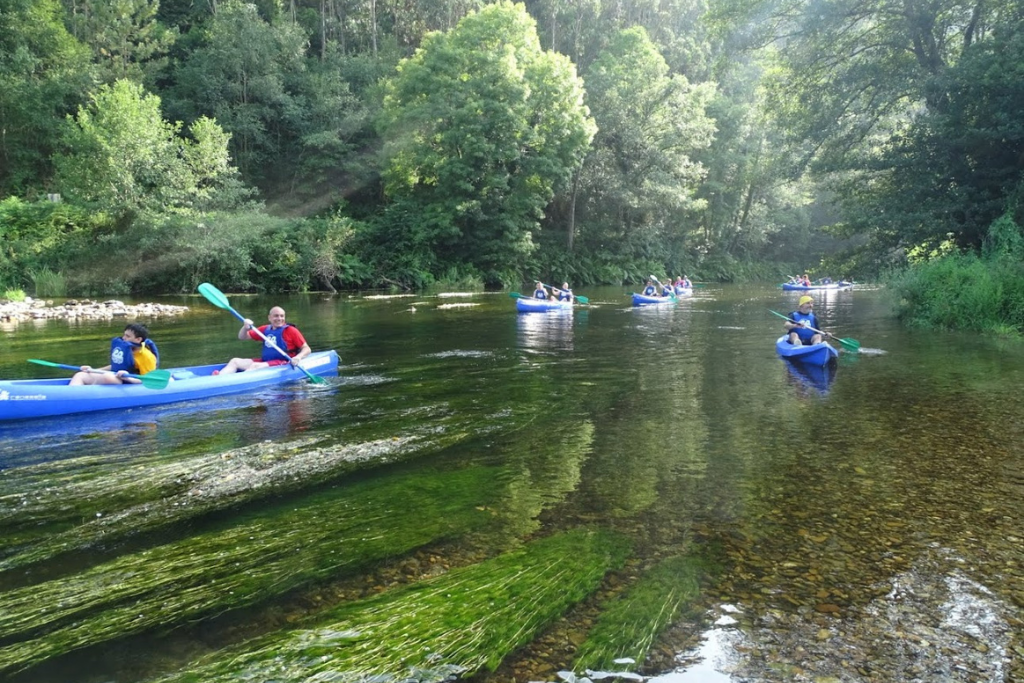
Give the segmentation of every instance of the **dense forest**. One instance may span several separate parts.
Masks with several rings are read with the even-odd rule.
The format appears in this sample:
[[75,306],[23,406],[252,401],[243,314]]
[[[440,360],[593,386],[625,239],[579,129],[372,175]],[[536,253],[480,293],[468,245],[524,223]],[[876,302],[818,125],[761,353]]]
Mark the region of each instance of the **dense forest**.
[[268,291],[447,284],[505,287],[538,277],[581,284],[630,282],[650,272],[723,280],[774,278],[797,270],[858,279],[944,255],[981,259],[1008,256],[1012,274],[1020,276],[1024,143],[1024,4],[1019,0],[537,0],[521,4],[466,0],[115,0],[0,0],[0,286],[44,295],[188,292],[205,279],[226,288]]

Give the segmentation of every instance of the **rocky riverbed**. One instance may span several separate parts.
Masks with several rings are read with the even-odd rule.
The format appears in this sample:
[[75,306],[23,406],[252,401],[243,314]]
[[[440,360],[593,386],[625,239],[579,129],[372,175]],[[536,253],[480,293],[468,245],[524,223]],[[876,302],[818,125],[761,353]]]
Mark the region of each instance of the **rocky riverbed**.
[[91,300],[69,300],[56,304],[51,300],[27,298],[17,302],[0,300],[0,323],[14,324],[36,320],[106,320],[120,318],[130,320],[181,315],[188,311],[189,307],[155,303],[146,303],[130,305],[118,300],[95,301]]

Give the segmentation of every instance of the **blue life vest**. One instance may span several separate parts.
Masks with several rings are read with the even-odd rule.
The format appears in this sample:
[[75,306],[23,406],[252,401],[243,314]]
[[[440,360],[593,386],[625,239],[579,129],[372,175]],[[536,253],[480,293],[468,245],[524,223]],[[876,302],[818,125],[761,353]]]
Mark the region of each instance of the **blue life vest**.
[[269,340],[273,340],[276,344],[278,348],[287,353],[288,357],[292,357],[300,350],[287,348],[284,336],[284,330],[293,325],[287,324],[279,328],[275,329],[268,325],[262,331],[268,341],[264,342],[261,358],[262,362],[267,362],[275,360],[286,360],[286,358],[272,346]]
[[560,290],[558,301],[571,301],[573,296],[570,290]]
[[[799,323],[806,321],[810,327],[819,328],[818,322],[813,312],[808,314],[802,314],[798,310],[789,314],[790,319]],[[816,333],[810,329],[803,327],[796,327],[790,331],[795,331],[798,335],[802,343],[807,344]]]
[[674,294],[673,288],[671,286],[665,285],[662,289],[662,295],[665,296],[673,296]]
[[656,293],[656,288],[652,285],[648,285],[643,291],[643,295],[648,296],[654,296]]
[[548,292],[544,289],[537,289],[534,293],[534,298],[544,300],[548,299]]
[[[115,372],[123,370],[132,373],[136,372],[136,367],[133,350],[136,345],[126,341],[121,337],[115,337],[111,339],[110,358],[110,362],[111,370]],[[143,342],[156,358],[158,366],[159,364],[159,353],[156,344],[151,339],[147,339]]]

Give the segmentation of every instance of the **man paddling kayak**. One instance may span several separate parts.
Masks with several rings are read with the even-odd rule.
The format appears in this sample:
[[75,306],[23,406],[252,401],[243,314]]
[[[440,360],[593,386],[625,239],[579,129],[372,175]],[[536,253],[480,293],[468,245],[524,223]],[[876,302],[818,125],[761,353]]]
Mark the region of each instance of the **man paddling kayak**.
[[813,311],[813,298],[809,296],[802,296],[799,300],[798,310],[789,314],[789,319],[783,324],[789,335],[789,343],[793,345],[813,345],[823,341],[823,335],[809,328],[821,328]]
[[294,366],[311,353],[310,347],[297,327],[286,322],[286,311],[282,308],[276,306],[270,309],[268,316],[269,324],[258,328],[262,336],[254,330],[254,322],[246,318],[238,333],[239,340],[251,339],[264,342],[261,358],[232,358],[217,374],[232,374],[236,372],[254,370],[290,363]]

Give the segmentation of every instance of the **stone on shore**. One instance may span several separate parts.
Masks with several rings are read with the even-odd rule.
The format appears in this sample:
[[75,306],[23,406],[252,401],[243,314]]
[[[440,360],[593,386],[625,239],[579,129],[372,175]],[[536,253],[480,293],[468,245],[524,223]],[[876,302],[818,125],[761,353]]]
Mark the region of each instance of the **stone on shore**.
[[33,320],[106,320],[123,318],[127,321],[165,316],[181,315],[189,310],[187,306],[152,303],[130,305],[118,300],[109,300],[101,302],[90,300],[69,300],[55,306],[51,300],[34,299],[27,296],[23,302],[0,301],[0,323],[15,323]]

